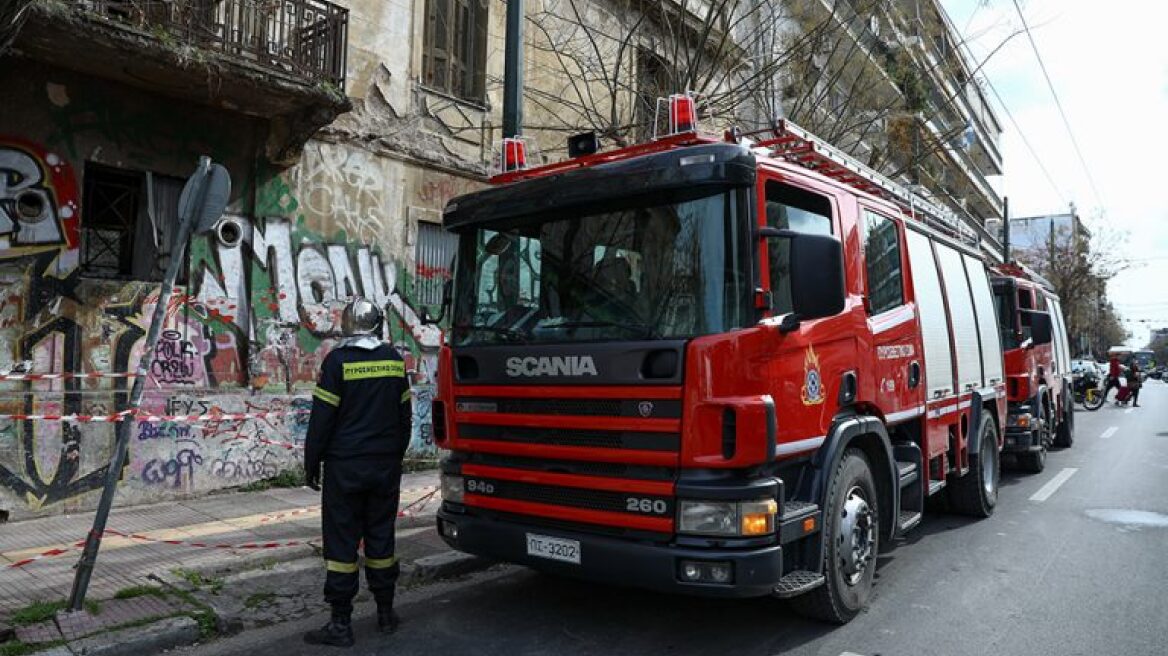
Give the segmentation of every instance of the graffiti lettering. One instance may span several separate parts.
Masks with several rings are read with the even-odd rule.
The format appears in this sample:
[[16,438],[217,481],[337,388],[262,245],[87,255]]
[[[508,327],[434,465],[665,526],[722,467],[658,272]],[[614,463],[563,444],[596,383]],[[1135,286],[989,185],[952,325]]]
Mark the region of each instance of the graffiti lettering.
[[172,439],[176,441],[193,441],[192,432],[192,426],[167,422],[156,423],[150,422],[139,422],[137,439],[141,441]]
[[144,482],[153,485],[165,485],[169,483],[174,488],[182,487],[185,481],[186,485],[191,485],[193,481],[195,466],[203,464],[203,457],[191,449],[183,449],[170,459],[154,459],[147,462],[142,470],[141,477]]
[[196,371],[196,358],[198,354],[190,341],[184,340],[178,331],[170,330],[164,330],[154,352],[154,359],[151,365],[151,372],[155,380],[161,383],[170,383],[193,384]]
[[279,471],[279,462],[267,448],[253,447],[245,452],[237,452],[229,448],[223,457],[213,460],[210,469],[211,474],[219,478],[237,480],[255,480],[274,477]]

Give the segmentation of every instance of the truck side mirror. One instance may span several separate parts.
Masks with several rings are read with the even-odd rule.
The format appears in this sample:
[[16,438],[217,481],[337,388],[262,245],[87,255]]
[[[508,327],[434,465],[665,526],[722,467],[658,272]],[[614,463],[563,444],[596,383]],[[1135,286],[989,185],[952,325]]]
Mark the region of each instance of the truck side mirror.
[[1047,312],[1028,310],[1020,310],[1023,325],[1029,328],[1030,338],[1035,346],[1039,345],[1048,344],[1053,341],[1053,328],[1051,315]]
[[774,241],[784,239],[789,241],[789,268],[792,308],[796,320],[812,319],[836,315],[844,310],[846,295],[845,291],[842,243],[833,236],[807,233],[764,227],[758,230],[759,236]]
[[435,317],[431,317],[427,309],[423,307],[419,309],[419,320],[424,324],[436,324],[441,322],[445,316],[452,303],[453,285],[453,280],[446,280],[443,285],[443,290],[439,314]]

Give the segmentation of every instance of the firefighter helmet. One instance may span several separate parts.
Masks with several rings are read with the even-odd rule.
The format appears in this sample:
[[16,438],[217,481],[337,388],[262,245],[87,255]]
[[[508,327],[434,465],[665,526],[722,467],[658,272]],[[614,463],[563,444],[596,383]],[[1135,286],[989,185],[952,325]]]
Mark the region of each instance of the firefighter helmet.
[[341,326],[343,335],[348,336],[370,335],[378,332],[381,326],[383,318],[382,311],[371,301],[363,297],[356,297],[346,305],[342,313]]

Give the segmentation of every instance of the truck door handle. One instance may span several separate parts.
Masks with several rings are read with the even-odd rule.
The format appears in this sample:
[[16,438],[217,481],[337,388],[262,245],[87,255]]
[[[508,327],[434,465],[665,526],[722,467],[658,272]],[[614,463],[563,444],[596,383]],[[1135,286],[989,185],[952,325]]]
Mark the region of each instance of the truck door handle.
[[921,377],[921,370],[919,362],[914,361],[909,364],[909,378],[908,382],[909,388],[914,388],[919,385]]

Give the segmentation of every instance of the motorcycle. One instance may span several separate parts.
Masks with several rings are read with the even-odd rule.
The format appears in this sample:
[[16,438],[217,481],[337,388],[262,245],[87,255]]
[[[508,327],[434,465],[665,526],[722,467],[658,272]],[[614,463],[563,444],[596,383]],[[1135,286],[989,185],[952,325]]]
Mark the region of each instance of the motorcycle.
[[1100,389],[1099,378],[1091,373],[1075,373],[1073,377],[1073,394],[1075,402],[1083,406],[1086,410],[1093,411],[1097,410],[1104,405],[1105,399],[1104,391]]

